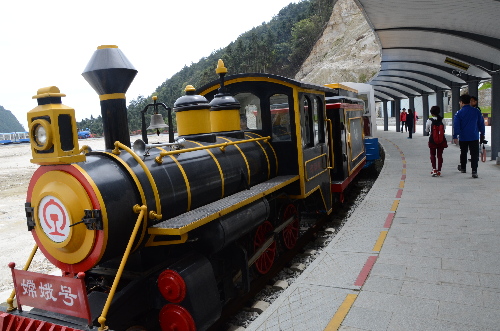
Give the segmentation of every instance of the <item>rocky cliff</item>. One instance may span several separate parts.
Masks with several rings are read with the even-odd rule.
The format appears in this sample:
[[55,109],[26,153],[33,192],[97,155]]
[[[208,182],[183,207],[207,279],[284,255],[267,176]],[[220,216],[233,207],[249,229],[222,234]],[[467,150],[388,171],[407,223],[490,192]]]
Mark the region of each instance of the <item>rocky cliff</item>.
[[295,79],[322,85],[327,83],[348,82],[366,82],[379,72],[380,64],[380,47],[374,34],[357,5],[351,0],[339,0],[334,7],[332,14],[322,36],[315,45],[309,56],[303,64]]

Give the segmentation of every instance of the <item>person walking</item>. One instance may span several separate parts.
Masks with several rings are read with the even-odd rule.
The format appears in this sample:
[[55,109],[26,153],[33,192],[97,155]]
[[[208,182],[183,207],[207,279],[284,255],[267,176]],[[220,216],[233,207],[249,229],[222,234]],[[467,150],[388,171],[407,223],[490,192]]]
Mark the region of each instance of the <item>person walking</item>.
[[409,135],[407,139],[412,139],[412,136],[414,124],[414,116],[413,111],[412,109],[408,109],[407,119],[406,124],[408,129]]
[[414,111],[413,109],[414,116],[414,120],[413,133],[416,133],[416,127],[418,119],[419,119],[418,114],[415,109]]
[[477,109],[481,112],[481,110],[479,106],[478,105],[478,101],[477,97],[473,96],[470,96],[471,99],[470,104],[473,107]]
[[401,133],[403,133],[403,128],[407,129],[405,130],[408,131],[406,123],[407,117],[407,113],[405,108],[403,108],[401,113],[400,114],[401,129]]
[[459,102],[461,109],[454,115],[453,127],[454,131],[453,136],[453,141],[456,145],[458,143],[460,147],[460,163],[458,166],[458,170],[466,174],[467,155],[469,150],[471,155],[471,162],[472,178],[478,178],[477,170],[479,155],[479,143],[484,140],[485,126],[483,118],[480,111],[470,105],[470,101],[471,97],[468,94],[460,95]]
[[[446,139],[444,136],[446,125],[443,120],[443,118],[440,114],[440,109],[437,105],[430,108],[430,112],[433,118],[428,119],[426,123],[425,131],[429,133],[429,140],[428,144],[430,151],[430,157],[432,168],[433,169],[431,173],[432,177],[441,176],[441,172],[443,161],[443,150],[448,147]],[[437,158],[437,165],[436,162],[436,156]]]

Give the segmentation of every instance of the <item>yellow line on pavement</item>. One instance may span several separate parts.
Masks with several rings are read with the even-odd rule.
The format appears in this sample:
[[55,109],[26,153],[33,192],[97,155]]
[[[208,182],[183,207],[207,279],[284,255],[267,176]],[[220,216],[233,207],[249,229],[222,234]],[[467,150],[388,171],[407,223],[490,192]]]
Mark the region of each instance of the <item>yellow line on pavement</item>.
[[378,251],[379,253],[382,247],[388,232],[389,231],[381,231],[378,239],[373,248],[373,251]]
[[391,211],[395,212],[397,210],[398,206],[400,200],[394,200],[394,201],[390,210]]
[[358,295],[354,294],[348,294],[341,305],[324,330],[325,331],[334,331],[338,330],[342,323],[352,306]]

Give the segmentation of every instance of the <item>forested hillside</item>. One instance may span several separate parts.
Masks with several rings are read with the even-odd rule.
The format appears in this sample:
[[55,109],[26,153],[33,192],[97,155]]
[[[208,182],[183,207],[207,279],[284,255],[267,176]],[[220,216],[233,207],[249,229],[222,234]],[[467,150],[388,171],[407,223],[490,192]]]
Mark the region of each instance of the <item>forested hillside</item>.
[[2,133],[19,132],[24,132],[25,130],[14,115],[8,110],[4,109],[4,107],[0,105],[0,132]]
[[[147,97],[141,96],[131,101],[128,108],[129,129],[131,133],[140,129],[140,112],[147,104],[152,102],[151,95],[158,95],[158,101],[172,107],[177,98],[183,95],[185,86],[190,85],[198,87],[217,79],[215,72],[218,59],[223,59],[230,74],[245,72],[265,72],[293,78],[321,35],[331,15],[335,0],[304,0],[297,3],[292,3],[283,9],[270,21],[240,35],[237,40],[205,57],[199,61],[183,68],[166,81]],[[94,134],[102,135],[102,120],[100,116],[96,118],[86,119],[77,124],[79,128],[89,128]],[[147,121],[149,126],[149,117]]]

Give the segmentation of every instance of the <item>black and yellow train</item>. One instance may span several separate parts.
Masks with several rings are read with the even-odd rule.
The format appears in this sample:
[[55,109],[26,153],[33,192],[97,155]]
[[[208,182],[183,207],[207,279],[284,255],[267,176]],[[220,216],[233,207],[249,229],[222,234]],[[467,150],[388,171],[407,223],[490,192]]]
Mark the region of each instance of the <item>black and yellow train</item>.
[[[132,145],[128,131],[125,94],[137,71],[116,46],[99,46],[82,75],[99,94],[105,133],[105,151],[93,151],[87,147],[79,148],[74,110],[60,103],[62,95],[57,87],[41,88],[35,97],[39,105],[28,113],[33,162],[41,165],[35,172],[29,185],[26,204],[27,225],[36,243],[33,255],[38,247],[51,262],[62,270],[63,275],[57,279],[32,273],[23,273],[12,264],[17,302],[11,295],[6,312],[0,316],[0,330],[86,330],[93,325],[102,330],[205,330],[218,319],[225,305],[239,293],[247,291],[254,278],[269,271],[280,252],[295,247],[299,234],[300,211],[305,208],[328,214],[332,213],[333,201],[365,164],[362,102],[341,92],[342,86],[317,86],[273,75],[261,74],[241,74],[225,77],[227,70],[220,60],[216,70],[220,79],[197,90],[188,85],[185,95],[177,100],[173,107],[177,120],[177,137],[164,144],[152,144],[139,140]],[[81,290],[75,286],[71,295],[62,281],[81,281]],[[39,303],[40,295],[44,304],[26,312],[21,306]]]

